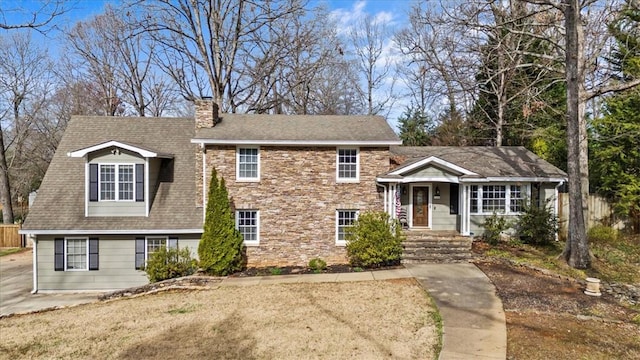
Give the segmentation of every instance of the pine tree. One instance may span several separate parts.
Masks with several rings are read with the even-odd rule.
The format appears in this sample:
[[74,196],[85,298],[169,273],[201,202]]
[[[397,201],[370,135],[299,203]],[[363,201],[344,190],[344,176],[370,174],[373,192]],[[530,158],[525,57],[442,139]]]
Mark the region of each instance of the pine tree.
[[400,133],[399,136],[405,146],[424,146],[430,144],[430,139],[433,134],[434,128],[435,127],[433,121],[424,112],[417,108],[411,107],[407,107],[402,116],[398,118],[398,128]]
[[223,276],[242,270],[245,258],[243,252],[243,236],[237,231],[224,178],[218,180],[217,173],[214,167],[211,175],[203,234],[198,249],[200,267],[208,274]]

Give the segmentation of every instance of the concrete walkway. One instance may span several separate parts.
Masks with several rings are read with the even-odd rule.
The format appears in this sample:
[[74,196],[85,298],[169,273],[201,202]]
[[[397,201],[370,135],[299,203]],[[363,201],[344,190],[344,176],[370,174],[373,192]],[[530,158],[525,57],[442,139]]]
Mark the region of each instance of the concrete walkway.
[[405,265],[407,269],[422,285],[435,300],[443,320],[443,347],[439,359],[443,360],[458,359],[506,359],[506,329],[505,316],[501,300],[495,295],[495,288],[486,276],[474,264],[462,263],[460,264],[411,264]]

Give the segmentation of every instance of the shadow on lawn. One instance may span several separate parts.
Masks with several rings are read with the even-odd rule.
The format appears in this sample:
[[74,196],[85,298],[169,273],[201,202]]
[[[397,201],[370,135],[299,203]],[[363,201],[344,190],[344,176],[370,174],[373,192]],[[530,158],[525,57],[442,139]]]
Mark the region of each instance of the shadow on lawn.
[[171,358],[179,359],[188,358],[198,358],[217,359],[223,358],[244,359],[255,359],[254,352],[257,342],[251,335],[242,331],[240,325],[246,321],[235,311],[223,320],[213,324],[200,321],[172,327],[154,338],[147,339],[143,342],[132,346],[120,353],[118,357],[122,359],[148,359]]

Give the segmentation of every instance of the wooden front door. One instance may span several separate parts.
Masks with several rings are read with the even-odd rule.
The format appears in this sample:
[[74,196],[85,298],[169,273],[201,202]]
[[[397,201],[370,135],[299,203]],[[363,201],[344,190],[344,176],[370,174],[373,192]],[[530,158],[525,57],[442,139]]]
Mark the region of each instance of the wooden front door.
[[429,211],[429,187],[413,187],[413,226],[422,227],[428,227],[429,225],[428,221],[429,217],[428,211]]

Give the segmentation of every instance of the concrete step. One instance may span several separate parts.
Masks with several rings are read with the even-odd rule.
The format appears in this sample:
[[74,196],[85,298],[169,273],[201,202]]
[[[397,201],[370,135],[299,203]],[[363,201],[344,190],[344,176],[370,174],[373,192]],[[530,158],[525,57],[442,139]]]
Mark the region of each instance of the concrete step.
[[457,233],[447,232],[419,231],[405,231],[406,240],[402,243],[403,249],[402,263],[408,264],[413,263],[445,263],[466,262],[472,258],[471,250],[472,242],[472,238],[461,236]]

